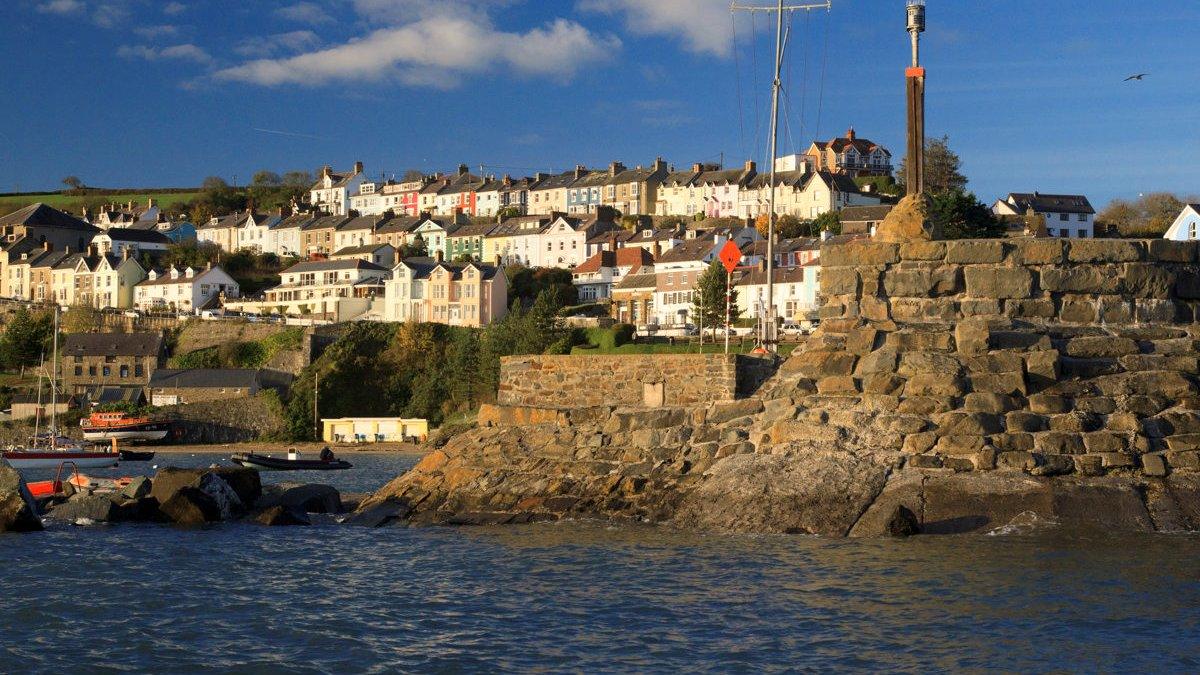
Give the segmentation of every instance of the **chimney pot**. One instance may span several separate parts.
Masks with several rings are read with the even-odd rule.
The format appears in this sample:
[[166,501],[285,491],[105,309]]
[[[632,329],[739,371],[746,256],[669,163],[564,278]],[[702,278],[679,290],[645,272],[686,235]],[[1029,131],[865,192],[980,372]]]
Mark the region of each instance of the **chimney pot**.
[[851,140],[855,140],[856,137],[855,132],[853,127],[851,126],[848,130],[846,135],[847,139]]
[[354,165],[354,173],[359,174],[363,172],[364,167],[362,161],[356,161]]

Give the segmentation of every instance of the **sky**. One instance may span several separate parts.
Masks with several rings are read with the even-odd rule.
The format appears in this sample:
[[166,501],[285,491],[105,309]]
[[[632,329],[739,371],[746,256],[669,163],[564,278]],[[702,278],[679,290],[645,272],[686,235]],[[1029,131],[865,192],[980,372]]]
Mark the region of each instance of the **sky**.
[[[326,163],[344,169],[361,160],[371,176],[454,169],[460,162],[495,175],[565,170],[573,166],[646,165],[659,156],[673,163],[765,161],[774,31],[767,14],[730,13],[728,0],[4,0],[0,10],[0,192],[62,189],[61,178],[74,174],[90,186],[113,187],[193,187],[212,174],[242,184],[257,170],[314,170]],[[1200,6],[1196,0],[928,0],[928,32],[922,37],[922,61],[927,70],[927,136],[948,135],[974,191],[987,203],[1011,191],[1083,193],[1099,208],[1111,199],[1153,191],[1200,192],[1195,163],[1200,154],[1200,51],[1194,46]],[[904,69],[909,59],[903,0],[833,0],[832,10],[790,14],[780,154],[803,151],[811,141],[843,134],[847,128],[890,149],[898,166],[904,147]],[[1142,81],[1124,82],[1133,73],[1148,73]]]

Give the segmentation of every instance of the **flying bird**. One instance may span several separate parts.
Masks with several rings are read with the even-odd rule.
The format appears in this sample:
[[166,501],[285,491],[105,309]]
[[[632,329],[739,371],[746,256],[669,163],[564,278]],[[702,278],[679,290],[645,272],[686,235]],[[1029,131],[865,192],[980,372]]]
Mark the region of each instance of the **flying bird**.
[[1140,73],[1138,74],[1132,75],[1124,79],[1125,83],[1126,82],[1133,80],[1141,81],[1148,73]]

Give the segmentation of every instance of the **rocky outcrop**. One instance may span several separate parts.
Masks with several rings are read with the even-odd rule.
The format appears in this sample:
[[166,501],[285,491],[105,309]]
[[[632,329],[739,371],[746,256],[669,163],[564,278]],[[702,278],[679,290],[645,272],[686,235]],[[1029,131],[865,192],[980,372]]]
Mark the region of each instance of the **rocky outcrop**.
[[43,530],[43,526],[32,498],[21,475],[4,461],[0,459],[0,532],[26,532]]
[[267,509],[280,506],[302,513],[337,514],[342,512],[343,507],[339,491],[331,486],[320,484],[280,483],[263,486],[261,497],[256,501],[256,509]]
[[923,194],[903,197],[880,224],[873,237],[876,241],[887,242],[928,241],[942,238],[929,217],[930,203],[929,197]]

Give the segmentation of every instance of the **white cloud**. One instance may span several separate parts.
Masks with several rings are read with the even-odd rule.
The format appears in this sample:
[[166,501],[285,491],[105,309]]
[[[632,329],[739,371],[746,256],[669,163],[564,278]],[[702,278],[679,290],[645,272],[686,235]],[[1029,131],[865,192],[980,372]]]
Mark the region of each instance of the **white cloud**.
[[154,39],[162,37],[169,37],[177,35],[179,31],[178,27],[170,25],[156,25],[139,27],[133,29],[134,33],[145,39]]
[[66,15],[79,13],[85,10],[85,4],[79,0],[49,0],[36,6],[38,12],[51,14]]
[[115,1],[102,3],[96,7],[92,12],[92,19],[95,24],[101,27],[108,28],[112,28],[125,22],[130,16],[131,12],[126,3],[119,0],[113,0]]
[[121,46],[117,52],[118,56],[129,59],[141,59],[149,61],[164,60],[181,60],[190,61],[201,64],[209,64],[214,60],[205,50],[193,44],[187,43],[159,49],[146,46]]
[[508,68],[524,74],[569,77],[586,64],[603,60],[621,45],[616,36],[598,37],[576,22],[560,19],[522,34],[500,31],[481,18],[436,13],[403,26],[378,30],[360,39],[341,45],[284,59],[261,59],[219,71],[215,75],[217,79],[240,81],[270,86],[286,84],[320,85],[335,81],[374,81],[394,77],[407,84],[447,88],[456,86],[463,75]]
[[729,2],[725,0],[579,0],[577,6],[580,10],[623,16],[627,29],[636,34],[666,36],[680,39],[690,51],[724,57],[731,55],[732,43]]
[[275,13],[282,18],[295,22],[311,24],[333,23],[334,19],[320,6],[312,2],[300,2],[277,9]]
[[289,32],[250,38],[239,44],[234,50],[238,55],[254,58],[263,58],[285,53],[295,53],[315,49],[320,46],[321,40],[314,32],[306,30]]
[[167,3],[163,8],[163,13],[172,16],[177,15],[187,10],[187,6],[180,2],[173,1]]

